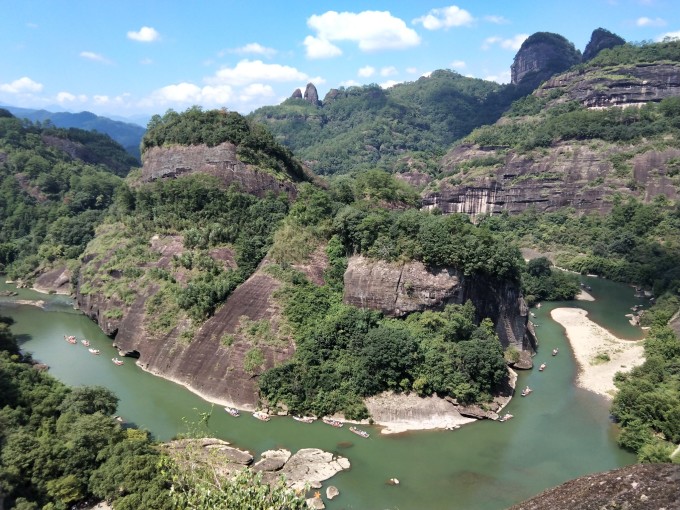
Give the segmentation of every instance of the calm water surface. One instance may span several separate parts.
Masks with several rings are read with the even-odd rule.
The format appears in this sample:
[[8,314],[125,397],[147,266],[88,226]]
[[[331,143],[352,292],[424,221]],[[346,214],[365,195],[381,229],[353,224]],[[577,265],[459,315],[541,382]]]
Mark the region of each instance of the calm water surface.
[[[549,303],[534,311],[540,345],[535,363],[547,362],[546,371],[520,372],[518,386],[530,385],[534,390],[530,397],[513,399],[507,409],[516,417],[505,423],[481,421],[454,431],[418,432],[381,437],[374,428],[370,439],[360,439],[345,428],[335,429],[320,423],[302,424],[287,418],[275,418],[264,424],[246,414],[234,419],[215,405],[209,423],[209,433],[258,454],[272,448],[300,449],[313,446],[349,457],[353,468],[332,478],[342,495],[334,501],[325,501],[329,509],[379,510],[384,509],[417,510],[425,509],[478,510],[500,510],[555,485],[584,474],[623,466],[635,462],[635,457],[615,446],[615,429],[608,416],[608,401],[574,386],[576,365],[562,328],[548,317],[551,309],[561,306],[578,306],[590,311],[588,316],[621,338],[640,339],[642,331],[629,325],[624,316],[632,305],[640,302],[629,287],[599,279],[582,278],[591,287],[595,302]],[[51,374],[70,385],[104,385],[120,396],[119,413],[129,422],[152,432],[159,440],[167,440],[200,420],[200,413],[211,411],[211,405],[179,385],[145,373],[129,359],[119,368],[110,361],[117,353],[108,338],[65,297],[42,295],[22,289],[18,298],[0,298],[0,313],[15,318],[14,332],[20,336],[22,348],[50,366]],[[93,347],[101,350],[101,356],[94,356],[82,345],[69,345],[62,337],[68,334],[89,339]],[[15,304],[13,299],[44,299],[46,308]],[[386,481],[394,476],[402,482],[399,486],[386,485]],[[549,352],[559,346],[560,354],[553,358]],[[0,284],[0,291],[11,287]]]

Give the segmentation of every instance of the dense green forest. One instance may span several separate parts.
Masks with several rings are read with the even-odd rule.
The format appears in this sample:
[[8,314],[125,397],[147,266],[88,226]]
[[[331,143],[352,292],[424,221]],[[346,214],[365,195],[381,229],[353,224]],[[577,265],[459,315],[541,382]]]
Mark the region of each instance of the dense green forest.
[[0,226],[0,270],[6,271],[11,278],[23,277],[40,265],[62,258],[75,259],[94,236],[94,228],[102,219],[124,177],[137,162],[116,143],[106,135],[75,129],[59,129],[16,119],[5,110],[0,110]]
[[436,172],[439,159],[449,145],[479,126],[495,122],[514,99],[529,92],[510,85],[502,86],[493,82],[465,77],[453,71],[439,70],[414,82],[402,83],[385,90],[376,84],[359,87],[342,88],[329,92],[322,105],[314,105],[302,99],[291,98],[276,106],[263,107],[250,114],[251,118],[268,126],[276,138],[292,150],[318,174],[326,175],[377,168],[393,172],[417,169],[432,173]]
[[167,457],[146,431],[124,427],[113,417],[118,403],[117,397],[104,387],[83,387],[69,388],[33,364],[30,355],[22,354],[9,328],[11,320],[0,316],[0,492],[9,506],[18,510],[65,510],[80,502],[104,500],[112,502],[116,510],[158,510],[200,508],[264,510],[270,508],[305,509],[305,501],[280,483],[271,487],[262,483],[260,477],[247,469],[231,481],[224,481],[217,487],[213,477],[189,452],[182,458]]
[[250,122],[238,113],[225,110],[213,110],[203,111],[199,106],[194,106],[181,113],[169,110],[163,116],[154,115],[142,140],[142,153],[153,147],[162,147],[172,145],[193,145],[204,144],[212,147],[228,141],[237,146],[237,155],[242,162],[255,165],[264,170],[268,170],[283,178],[292,178],[296,180],[311,180],[312,176],[307,172],[289,150],[275,141],[270,131],[260,124]]

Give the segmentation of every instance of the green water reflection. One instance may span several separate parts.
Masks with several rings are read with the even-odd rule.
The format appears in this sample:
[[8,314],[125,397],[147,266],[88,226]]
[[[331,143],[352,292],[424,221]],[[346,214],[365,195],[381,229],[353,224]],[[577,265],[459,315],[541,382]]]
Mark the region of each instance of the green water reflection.
[[[602,280],[584,278],[597,300],[592,302],[546,304],[534,311],[540,346],[535,362],[547,361],[547,370],[520,373],[518,386],[530,385],[535,391],[527,398],[516,397],[507,408],[516,418],[505,423],[479,422],[454,431],[418,432],[382,437],[374,430],[369,440],[356,437],[345,428],[336,430],[321,423],[302,424],[286,418],[275,418],[264,424],[244,413],[235,419],[215,405],[209,423],[210,433],[258,454],[267,449],[283,447],[294,451],[306,447],[317,447],[349,457],[353,468],[332,479],[342,496],[326,503],[329,509],[409,509],[498,510],[581,474],[610,469],[634,462],[636,458],[615,446],[615,428],[609,420],[607,400],[575,387],[576,365],[561,327],[549,318],[550,309],[559,306],[578,306],[587,309],[590,317],[622,338],[639,339],[642,331],[629,325],[624,316],[632,305],[642,302],[634,297],[632,288]],[[41,295],[23,289],[19,299],[46,299],[46,308],[15,304],[11,298],[0,298],[0,312],[17,320],[13,330],[21,336],[22,348],[50,366],[51,373],[69,385],[98,384],[111,388],[120,398],[119,414],[163,440],[187,430],[187,423],[198,423],[200,413],[210,410],[212,406],[181,386],[143,372],[129,359],[119,368],[110,361],[117,353],[96,325],[73,309],[71,299]],[[82,344],[70,345],[62,338],[69,333],[89,340],[102,354],[94,357]],[[394,476],[402,482],[398,487],[385,483]],[[560,354],[553,359],[549,352],[559,346]],[[11,288],[2,284],[0,290]]]

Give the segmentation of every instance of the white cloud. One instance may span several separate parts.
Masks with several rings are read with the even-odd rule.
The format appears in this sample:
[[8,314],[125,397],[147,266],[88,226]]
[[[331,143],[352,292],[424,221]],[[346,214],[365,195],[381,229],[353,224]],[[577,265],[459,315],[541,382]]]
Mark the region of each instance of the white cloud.
[[653,19],[646,17],[641,17],[636,20],[636,25],[640,27],[661,27],[666,25],[666,21],[661,18],[657,18]]
[[369,65],[368,65],[359,69],[357,74],[361,77],[369,77],[375,74],[376,69],[373,67]]
[[470,26],[475,20],[469,12],[454,5],[446,7],[430,10],[427,14],[413,20],[414,24],[422,23],[423,27],[429,30],[437,30],[443,28],[447,28],[461,26]]
[[242,54],[250,54],[261,55],[266,57],[270,57],[274,56],[277,52],[277,50],[272,48],[266,47],[258,43],[249,43],[244,46],[227,51],[231,53]]
[[659,42],[663,41],[665,39],[680,39],[680,31],[677,31],[673,32],[669,32],[662,34],[656,38],[656,41]]
[[392,87],[400,83],[402,83],[401,82],[394,80],[388,80],[380,84],[380,87],[384,89],[387,89]]
[[78,95],[73,94],[68,92],[63,91],[58,93],[56,97],[56,101],[61,104],[68,103],[74,103],[78,102],[80,103],[84,103],[88,101],[88,97],[82,94]]
[[264,63],[260,60],[251,60],[246,59],[241,61],[234,68],[226,67],[222,68],[216,72],[214,76],[206,79],[207,83],[215,85],[224,85],[239,86],[246,85],[250,83],[304,81],[309,79],[308,75],[300,71],[293,67],[277,64],[268,64]]
[[79,56],[88,60],[90,60],[105,63],[110,63],[110,61],[102,55],[94,52],[86,51],[82,51],[79,55]]
[[380,69],[380,75],[384,77],[391,76],[398,74],[396,67],[392,66],[387,66]]
[[140,60],[140,64],[145,65],[149,65],[153,63],[153,60],[150,58],[147,57]]
[[348,80],[347,80],[340,82],[340,85],[344,87],[360,86],[360,83],[352,79]]
[[315,37],[310,36],[305,39],[305,44],[310,57],[310,45],[312,49],[322,41],[337,49],[335,56],[339,55],[339,49],[331,44],[333,42],[348,41],[357,43],[360,50],[366,52],[389,49],[402,49],[419,45],[421,39],[414,30],[407,27],[405,22],[399,18],[395,17],[388,11],[363,11],[359,13],[328,11],[320,15],[312,15],[307,21],[307,25],[317,33]]
[[35,23],[31,22],[29,22],[25,24],[28,28],[35,29],[39,28],[39,25]]
[[486,15],[488,16],[484,16],[484,20],[490,23],[497,24],[508,24],[510,20],[508,20],[502,16],[494,15]]
[[481,49],[487,50],[493,45],[497,45],[504,49],[513,50],[519,50],[523,42],[528,38],[528,34],[518,34],[513,37],[506,39],[496,36],[489,37],[485,39]]
[[126,36],[130,39],[140,42],[152,42],[157,40],[160,38],[160,34],[152,27],[143,26],[139,31],[128,31]]
[[200,87],[191,83],[184,82],[177,84],[169,85],[161,88],[153,92],[151,96],[152,103],[156,105],[173,104],[218,104],[225,103],[231,99],[233,95],[233,91],[231,87],[227,85]]
[[464,69],[466,66],[466,62],[465,62],[461,60],[457,60],[450,63],[450,67],[454,69]]
[[0,91],[14,94],[27,93],[39,92],[43,89],[43,85],[40,83],[38,83],[27,77],[23,77],[8,83],[0,84]]
[[93,98],[93,102],[94,100],[95,104],[102,105],[107,104],[110,102],[110,98],[108,96],[104,95],[94,95]]
[[511,75],[510,71],[504,71],[496,75],[489,75],[483,78],[488,81],[494,81],[500,84],[505,84],[511,82]]
[[422,77],[429,78],[431,76],[432,72],[433,71],[428,71],[424,73],[420,76]]
[[252,101],[255,99],[261,99],[273,97],[275,93],[272,87],[269,85],[258,83],[254,83],[245,87],[241,92],[239,96],[240,101],[247,103]]
[[342,53],[341,49],[334,45],[326,39],[314,37],[315,36],[308,35],[304,40],[303,44],[305,45],[307,57],[313,59],[332,58],[341,55]]

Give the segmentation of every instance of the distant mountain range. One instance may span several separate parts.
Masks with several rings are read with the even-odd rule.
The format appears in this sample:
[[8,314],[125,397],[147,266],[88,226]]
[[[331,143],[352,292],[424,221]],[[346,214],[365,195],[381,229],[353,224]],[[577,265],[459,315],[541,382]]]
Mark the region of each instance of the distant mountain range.
[[79,113],[55,112],[2,105],[0,106],[19,118],[25,118],[33,122],[44,122],[48,120],[57,127],[64,128],[77,128],[87,130],[94,130],[98,132],[107,134],[124,147],[126,151],[138,159],[140,158],[140,142],[147,128],[134,123],[115,120],[85,111]]

